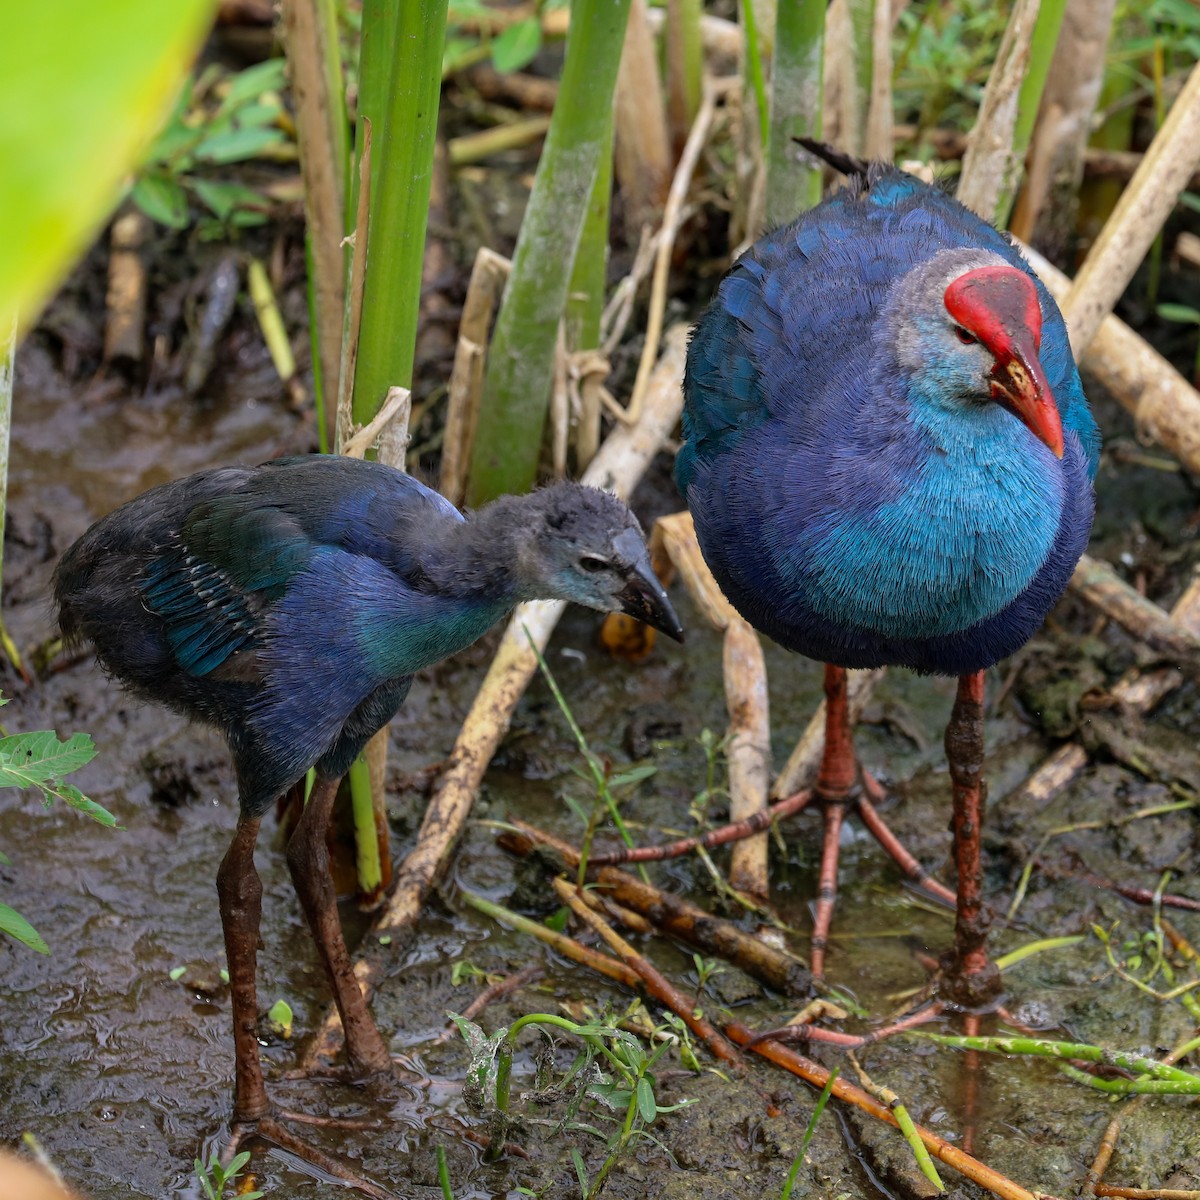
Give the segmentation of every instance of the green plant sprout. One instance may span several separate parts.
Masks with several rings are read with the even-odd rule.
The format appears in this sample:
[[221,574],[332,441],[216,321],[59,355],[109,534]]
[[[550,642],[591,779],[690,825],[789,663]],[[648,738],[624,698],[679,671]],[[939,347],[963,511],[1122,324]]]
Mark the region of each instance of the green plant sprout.
[[265,224],[272,203],[266,195],[241,183],[210,177],[207,172],[220,167],[290,151],[291,139],[283,127],[287,115],[278,92],[285,86],[285,60],[272,59],[232,75],[213,65],[184,87],[170,118],[153,145],[129,195],[133,203],[150,218],[173,229],[185,229],[190,223],[189,196],[193,196],[212,214],[196,226],[200,238],[210,240],[226,236],[234,229]]
[[803,1135],[800,1148],[792,1164],[785,1181],[780,1200],[790,1200],[799,1169],[803,1162],[809,1146],[815,1133],[818,1122],[830,1098],[834,1084],[840,1072],[840,1067],[835,1067],[831,1072],[818,1098]]
[[[61,742],[52,730],[0,736],[0,787],[32,788],[39,791],[44,805],[49,808],[56,799],[110,828],[117,827],[116,819],[102,806],[85,795],[77,788],[63,781],[65,776],[81,768],[95,756],[95,749],[89,734],[78,733]],[[42,937],[22,915],[10,906],[0,903],[0,931],[41,954],[49,954],[49,947]],[[0,852],[0,863],[9,864],[9,859]],[[8,703],[7,699],[0,697],[0,705]]]
[[670,1047],[679,1043],[673,1028],[667,1027],[657,1045],[648,1051],[638,1037],[609,1023],[580,1024],[554,1014],[530,1013],[488,1037],[479,1026],[452,1012],[450,1016],[469,1047],[471,1058],[464,1087],[464,1098],[490,1115],[490,1157],[499,1153],[509,1126],[513,1058],[516,1041],[526,1026],[543,1030],[561,1029],[584,1043],[562,1080],[548,1082],[550,1054],[539,1055],[537,1090],[525,1094],[533,1103],[566,1102],[565,1112],[556,1123],[556,1130],[582,1131],[604,1138],[600,1128],[575,1119],[585,1101],[620,1114],[620,1126],[607,1140],[607,1156],[595,1176],[589,1179],[581,1153],[570,1150],[583,1200],[595,1200],[611,1170],[636,1140],[649,1140],[670,1157],[670,1153],[647,1129],[659,1115],[677,1111],[694,1102],[686,1098],[675,1105],[660,1105],[654,1094],[653,1068]]
[[[577,885],[583,887],[592,841],[601,818],[606,811],[625,845],[632,849],[634,841],[621,815],[613,789],[637,784],[654,775],[658,769],[652,765],[634,766],[625,771],[612,773],[608,765],[592,751],[568,704],[533,637],[526,627],[525,632],[547,684],[575,739],[586,765],[586,772],[572,766],[572,772],[594,784],[595,797],[591,813],[587,814],[568,797],[567,802],[585,822],[586,829],[582,840],[577,878]],[[639,867],[642,878],[648,882],[645,870]]]
[[[206,1163],[197,1157],[194,1161],[194,1172],[201,1189],[204,1200],[223,1200],[227,1184],[235,1183],[238,1176],[250,1159],[250,1152],[244,1151],[236,1155],[225,1168],[221,1165],[218,1152],[214,1150]],[[237,1192],[238,1200],[261,1200],[264,1194],[261,1190]]]

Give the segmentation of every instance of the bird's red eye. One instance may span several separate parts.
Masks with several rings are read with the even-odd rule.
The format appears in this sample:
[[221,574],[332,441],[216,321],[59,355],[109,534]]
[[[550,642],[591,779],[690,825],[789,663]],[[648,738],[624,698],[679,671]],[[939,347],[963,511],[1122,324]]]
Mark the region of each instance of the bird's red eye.
[[977,344],[978,338],[963,326],[956,324],[953,328],[955,334],[959,341],[965,345]]

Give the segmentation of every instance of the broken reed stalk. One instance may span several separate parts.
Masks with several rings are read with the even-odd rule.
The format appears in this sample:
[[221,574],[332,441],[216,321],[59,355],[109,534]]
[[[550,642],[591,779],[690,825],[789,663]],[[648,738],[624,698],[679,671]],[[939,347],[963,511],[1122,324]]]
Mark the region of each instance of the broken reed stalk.
[[630,0],[577,0],[573,6],[558,97],[513,256],[513,266],[492,337],[485,370],[486,403],[481,407],[467,486],[469,503],[476,506],[504,492],[527,492],[535,480],[549,403],[557,337],[571,274],[602,149],[607,145],[611,108]]
[[1176,204],[1200,160],[1200,64],[1195,65],[1167,117],[1086,258],[1065,301],[1061,304],[1072,346],[1077,359],[1087,350],[1104,320],[1108,316]]
[[645,225],[656,225],[660,219],[672,172],[672,155],[654,37],[647,20],[646,0],[631,0],[612,109],[615,129],[613,168],[626,214],[626,228],[635,231]]
[[[587,879],[594,883],[602,898],[649,920],[657,931],[706,954],[722,957],[773,989],[789,995],[806,995],[811,988],[811,977],[803,961],[756,938],[732,922],[720,919],[686,900],[663,891],[617,868],[606,867],[589,868]],[[579,863],[579,850],[565,841],[522,821],[510,822],[517,834],[500,838],[502,846],[514,853],[526,854],[537,845],[559,856],[565,870],[573,870]]]
[[511,270],[511,261],[486,247],[480,247],[474,262],[461,317],[454,361],[449,382],[439,489],[446,498],[456,505],[461,504],[465,496],[467,473],[475,440],[482,394],[488,334],[493,314]]
[[334,439],[333,424],[337,375],[341,360],[346,262],[343,239],[346,228],[345,192],[348,180],[348,131],[336,12],[333,0],[282,0],[282,19],[296,120],[304,196],[310,302],[314,318],[311,337],[317,415],[322,450],[328,450]]
[[[725,635],[723,653],[723,676],[730,723],[726,757],[728,762],[731,824],[748,820],[767,809],[771,770],[769,710],[765,662],[759,637],[747,622],[739,618],[730,624]],[[770,896],[768,834],[764,833],[739,841],[733,846],[729,874],[729,883],[736,891],[747,894],[757,903],[765,903]]]
[[1002,197],[1011,195],[1021,164],[1015,153],[1013,141],[1017,118],[1017,107],[1029,62],[1030,48],[1037,20],[1040,0],[1018,0],[1011,13],[992,68],[973,130],[969,136],[956,198],[986,221],[993,221]]
[[598,934],[623,963],[634,971],[647,992],[681,1018],[717,1059],[735,1067],[741,1067],[741,1057],[718,1030],[706,1018],[699,1014],[692,1000],[682,995],[661,972],[617,933],[602,915],[586,904],[575,887],[559,876],[553,882],[556,894],[582,922]]
[[[398,885],[384,908],[377,916],[365,941],[369,944],[414,924],[428,891],[444,869],[468,817],[485,770],[509,726],[516,705],[538,667],[528,640],[527,629],[543,651],[565,606],[558,602],[536,602],[519,606],[510,621],[491,666],[461,730],[421,826],[416,846],[400,868]],[[688,328],[681,323],[668,331],[640,422],[630,427],[620,426],[612,432],[583,476],[583,481],[627,498],[678,421],[682,405],[681,385]],[[341,1026],[335,1009],[329,1011],[304,1060],[311,1064],[335,1052]],[[379,971],[379,963],[363,958],[355,964],[355,972],[364,991],[369,991]]]
[[466,904],[494,920],[540,940],[565,957],[635,990],[639,982],[639,976],[633,968],[580,943],[575,939],[551,929],[544,924],[525,917],[469,891],[461,890],[459,894]]
[[[1088,762],[1087,752],[1077,740],[1060,747],[1037,768],[1022,787],[1022,795],[1042,809],[1084,770]],[[1147,713],[1183,682],[1182,674],[1172,666],[1149,672],[1132,669],[1113,687],[1111,694],[1123,710],[1135,716]],[[1193,580],[1171,611],[1171,620],[1179,627],[1200,637],[1200,577]],[[1024,869],[1008,913],[1009,920],[1016,915],[1034,865],[1031,861]]]

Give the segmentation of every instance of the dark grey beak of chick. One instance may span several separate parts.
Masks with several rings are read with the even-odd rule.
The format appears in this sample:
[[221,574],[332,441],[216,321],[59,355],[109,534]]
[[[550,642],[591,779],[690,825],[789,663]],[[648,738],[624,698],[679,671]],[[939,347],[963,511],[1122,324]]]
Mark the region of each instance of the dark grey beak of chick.
[[633,530],[628,530],[614,539],[614,546],[628,565],[625,569],[627,583],[617,596],[624,613],[658,630],[681,644],[684,640],[682,625],[670,602],[665,590],[653,571],[646,548],[639,535]]

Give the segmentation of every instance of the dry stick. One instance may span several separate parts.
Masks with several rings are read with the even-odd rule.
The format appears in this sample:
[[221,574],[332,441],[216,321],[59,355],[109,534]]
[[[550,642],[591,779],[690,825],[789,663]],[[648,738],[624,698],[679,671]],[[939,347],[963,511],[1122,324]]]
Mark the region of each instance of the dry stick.
[[1062,308],[1072,347],[1078,359],[1089,346],[1105,318],[1109,315],[1200,162],[1200,64],[1196,64],[1167,117],[1089,253]]
[[718,1059],[734,1066],[741,1066],[741,1058],[722,1034],[704,1016],[698,1016],[693,1002],[682,994],[646,959],[618,934],[604,918],[584,901],[576,887],[560,877],[552,881],[557,895],[586,924],[597,933],[625,964],[635,971],[649,994],[681,1018]]
[[[725,635],[723,653],[723,671],[726,701],[730,719],[727,752],[730,798],[730,817],[733,822],[748,821],[767,811],[771,767],[769,711],[765,663],[760,639],[748,623],[740,618],[730,623]],[[729,871],[729,882],[734,889],[747,895],[760,904],[769,899],[768,840],[766,832],[734,844]]]
[[871,86],[864,132],[864,155],[867,159],[892,162],[894,158],[893,126],[892,61],[892,5],[881,0],[875,0],[873,7]]
[[1110,1186],[1102,1184],[1096,1184],[1093,1189],[1095,1195],[1101,1197],[1118,1197],[1127,1200],[1200,1200],[1200,1190],[1176,1189],[1163,1188],[1159,1189],[1148,1189]]
[[460,504],[465,494],[467,470],[472,454],[482,393],[488,333],[494,311],[511,269],[511,261],[484,246],[476,254],[462,313],[454,361],[448,388],[448,399],[443,438],[440,491],[451,503]]
[[[723,672],[727,708],[730,718],[728,751],[731,825],[749,830],[748,822],[760,820],[767,811],[770,770],[770,724],[765,662],[758,633],[729,605],[704,562],[697,543],[691,514],[685,511],[658,520],[652,538],[654,547],[678,571],[694,600],[714,627],[724,631]],[[749,840],[737,840],[730,866],[730,885],[761,903],[769,898],[768,843],[765,831]],[[692,839],[689,848],[719,844],[705,839]],[[757,827],[765,830],[770,822],[765,821]]]
[[[518,971],[486,986],[462,1012],[461,1017],[474,1022],[488,1006],[531,983],[536,981],[544,975],[545,969],[542,963],[533,960]],[[434,1038],[430,1044],[435,1046],[443,1044],[451,1039],[457,1031],[451,1022],[445,1029]]]
[[1017,106],[1029,61],[1031,41],[1037,20],[1040,0],[1018,0],[1009,19],[988,82],[974,128],[969,137],[956,199],[987,221],[993,220],[998,197],[1015,192],[1014,181],[1022,163],[1013,155],[1013,137],[1017,116]]
[[698,835],[655,846],[623,848],[608,852],[589,855],[589,864],[601,866],[660,861],[683,856],[701,848],[710,849],[732,842],[739,842],[769,830],[773,823],[803,811],[812,800],[812,790],[806,789],[784,800],[757,811],[745,819],[720,827],[703,835]]
[[1144,597],[1119,577],[1110,565],[1083,555],[1070,581],[1071,589],[1097,607],[1107,616],[1156,651],[1178,662],[1184,671],[1194,679],[1200,677],[1200,636],[1175,621],[1156,604]]
[[465,891],[460,894],[465,903],[495,920],[503,922],[518,931],[538,938],[564,957],[585,966],[632,989],[637,987],[639,980],[637,974],[631,968],[592,948],[584,945],[569,936],[550,929],[545,925],[515,913],[477,895]]
[[[966,1178],[1005,1200],[1039,1200],[1039,1194],[1029,1191],[918,1124],[913,1129],[931,1155],[957,1171]],[[816,1089],[823,1089],[829,1081],[830,1072],[806,1057],[776,1042],[768,1040],[753,1044],[754,1052],[803,1079]],[[831,1090],[835,1097],[864,1111],[887,1124],[899,1129],[899,1124],[889,1109],[860,1088],[839,1077],[833,1083]],[[728,1022],[723,1029],[731,1041],[740,1046],[750,1046],[754,1041],[754,1033],[739,1022]]]
[[147,282],[147,270],[140,251],[152,228],[150,220],[139,210],[131,210],[118,217],[113,223],[110,238],[111,242],[106,299],[106,317],[103,356],[105,363],[116,359],[139,364],[143,361]]
[[[373,943],[383,931],[392,933],[415,923],[425,896],[449,860],[454,845],[465,824],[483,774],[508,728],[516,705],[538,666],[528,635],[544,650],[565,606],[560,602],[535,602],[518,606],[453,749],[446,771],[427,810],[415,848],[401,867],[395,892],[375,920],[367,940]],[[686,350],[687,327],[681,324],[667,331],[663,353],[648,390],[642,418],[634,426],[617,428],[604,443],[583,476],[583,481],[627,497],[678,420],[682,404],[681,380]],[[305,1059],[309,1065],[335,1050],[341,1027],[335,1010],[330,1010]],[[379,965],[363,959],[354,967],[361,986],[368,993],[379,973]]]
[[[1082,366],[1100,381],[1134,417],[1140,433],[1153,438],[1195,474],[1200,475],[1200,393],[1158,353],[1117,317],[1107,316],[1084,354]],[[1073,288],[1071,280],[1035,251],[1023,245],[1022,252],[1058,302],[1063,304]]]
[[683,207],[695,168],[708,137],[715,113],[717,100],[728,89],[729,81],[714,81],[705,77],[701,106],[694,121],[670,187],[659,236],[644,345],[635,382],[624,418],[631,425],[639,420],[658,350],[666,305],[669,268],[675,241],[682,219]]
[[[658,931],[705,953],[723,957],[775,990],[790,994],[807,994],[810,988],[810,974],[801,960],[747,933],[734,923],[720,919],[682,898],[665,892],[616,867],[589,869],[588,879],[597,885],[605,898],[650,920]],[[574,846],[524,822],[513,820],[512,825],[519,833],[501,837],[501,844],[512,853],[526,854],[536,845],[547,848],[560,857],[566,869],[578,868],[579,852]]]

